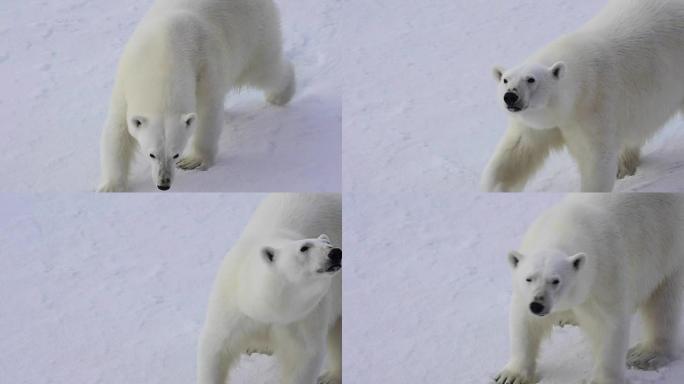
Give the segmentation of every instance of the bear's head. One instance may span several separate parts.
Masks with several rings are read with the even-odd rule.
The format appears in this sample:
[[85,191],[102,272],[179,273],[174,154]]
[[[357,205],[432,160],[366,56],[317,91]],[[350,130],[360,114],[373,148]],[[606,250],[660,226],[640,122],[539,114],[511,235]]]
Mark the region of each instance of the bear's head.
[[508,256],[508,260],[513,270],[513,287],[514,293],[525,305],[532,315],[545,316],[551,313],[564,311],[581,304],[586,301],[591,285],[591,272],[587,265],[588,255],[581,253],[569,256],[558,250],[547,250],[529,255],[524,255],[518,252],[511,252]]
[[289,241],[282,243],[277,246],[266,246],[261,249],[262,258],[272,272],[283,278],[290,283],[297,285],[315,281],[328,280],[341,269],[342,255],[341,249],[332,246],[327,235],[323,234],[317,238]]
[[566,75],[566,65],[562,62],[558,62],[550,67],[546,67],[538,64],[528,64],[506,71],[499,67],[495,67],[493,71],[494,76],[498,83],[497,96],[502,106],[514,117],[521,120],[531,127],[539,129],[555,128],[555,124],[549,116],[548,109],[551,103],[560,92],[560,80]]
[[241,311],[250,317],[264,323],[288,324],[302,319],[308,315],[334,287],[341,268],[342,250],[332,246],[326,234],[315,238],[295,240],[273,238],[267,245],[263,244],[263,236],[253,239],[257,243],[247,242],[250,253],[249,262],[243,264],[246,268],[239,272],[237,301]]
[[173,180],[175,166],[189,139],[197,119],[195,112],[186,114],[152,115],[134,115],[127,120],[129,134],[136,140],[139,147],[150,161],[153,180],[159,189],[165,191],[169,189]]

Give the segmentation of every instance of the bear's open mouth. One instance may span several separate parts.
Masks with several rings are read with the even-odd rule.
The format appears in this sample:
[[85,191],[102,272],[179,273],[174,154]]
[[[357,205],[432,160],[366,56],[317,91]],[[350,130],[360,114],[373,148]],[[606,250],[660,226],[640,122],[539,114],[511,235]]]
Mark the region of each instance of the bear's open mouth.
[[325,269],[321,269],[320,268],[319,273],[332,273],[336,272],[341,269],[341,264],[334,264],[327,266]]
[[507,111],[513,112],[513,113],[522,111],[523,108],[522,108],[518,106],[510,106],[506,108],[509,110]]

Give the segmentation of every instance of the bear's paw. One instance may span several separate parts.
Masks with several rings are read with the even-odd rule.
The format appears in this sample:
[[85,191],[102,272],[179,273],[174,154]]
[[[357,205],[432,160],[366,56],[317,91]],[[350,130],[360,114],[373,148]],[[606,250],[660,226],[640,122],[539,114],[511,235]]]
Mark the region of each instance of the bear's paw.
[[207,170],[211,166],[210,161],[206,159],[201,156],[195,155],[188,155],[180,159],[176,164],[178,168],[185,170],[192,170],[196,169],[201,170]]
[[104,182],[106,183],[102,183],[97,189],[97,192],[105,193],[108,192],[125,192],[126,190],[126,186],[122,184],[108,182]]
[[317,384],[342,384],[342,380],[340,374],[328,372],[318,378]]
[[506,369],[500,373],[493,379],[496,384],[534,384],[535,382],[534,380],[520,373],[510,370]]
[[246,350],[245,353],[250,356],[254,354],[260,354],[264,355],[271,356],[273,355],[273,351],[269,350],[270,349],[258,348],[250,348]]
[[648,344],[640,343],[628,351],[627,356],[627,364],[629,368],[651,371],[656,370],[668,364],[671,360],[670,356],[657,348]]

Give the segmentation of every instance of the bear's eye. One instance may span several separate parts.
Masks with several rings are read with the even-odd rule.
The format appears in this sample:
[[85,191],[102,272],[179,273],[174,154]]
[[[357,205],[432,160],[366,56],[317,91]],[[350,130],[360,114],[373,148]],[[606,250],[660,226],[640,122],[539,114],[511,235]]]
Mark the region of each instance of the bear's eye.
[[173,159],[177,159],[179,156],[179,154],[175,154],[173,157]]
[[152,159],[156,159],[156,156],[154,154],[150,153],[149,155]]
[[508,80],[506,79],[504,79],[503,82],[504,84],[508,84]]
[[553,279],[555,280],[552,280],[551,284],[555,286],[559,285],[560,281],[557,279]]
[[532,84],[536,82],[537,81],[533,78],[528,78],[527,82],[530,84]]
[[300,252],[305,253],[303,252],[307,252],[310,248],[310,246],[309,245],[305,245],[301,247]]
[[526,282],[531,283],[532,282],[532,278],[528,278],[527,277]]

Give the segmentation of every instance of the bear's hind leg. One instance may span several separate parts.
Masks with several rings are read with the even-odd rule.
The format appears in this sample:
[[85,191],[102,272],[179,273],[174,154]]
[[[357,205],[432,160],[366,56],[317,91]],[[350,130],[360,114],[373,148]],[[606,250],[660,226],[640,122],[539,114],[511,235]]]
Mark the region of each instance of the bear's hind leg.
[[284,105],[288,103],[294,95],[296,88],[296,78],[294,68],[291,62],[285,60],[279,75],[279,80],[274,84],[278,85],[269,90],[267,88],[266,100],[273,105]]
[[678,340],[681,303],[682,273],[678,272],[665,280],[641,308],[641,315],[644,327],[644,340],[629,350],[627,356],[627,363],[629,367],[644,370],[655,370],[666,365],[673,360],[676,349],[676,341]]
[[247,82],[251,85],[264,91],[266,100],[270,104],[282,106],[288,103],[294,95],[296,88],[296,78],[294,68],[291,62],[284,59],[272,63],[264,64],[256,69],[253,69],[248,76]]
[[619,162],[617,177],[618,179],[622,179],[628,176],[632,176],[636,173],[638,166],[640,162],[640,148],[625,148],[620,155]]
[[483,175],[481,183],[483,190],[490,192],[509,192],[522,190],[528,180],[541,166],[552,150],[562,147],[563,139],[559,129],[543,130],[535,130],[512,122],[496,149]]
[[342,384],[342,378],[342,318],[340,317],[334,326],[330,331],[328,337],[327,371],[318,379],[318,384]]

